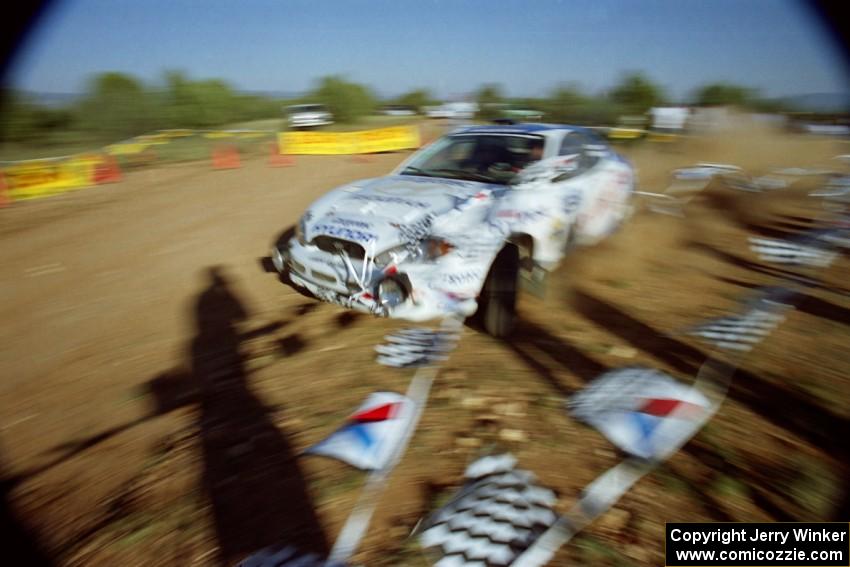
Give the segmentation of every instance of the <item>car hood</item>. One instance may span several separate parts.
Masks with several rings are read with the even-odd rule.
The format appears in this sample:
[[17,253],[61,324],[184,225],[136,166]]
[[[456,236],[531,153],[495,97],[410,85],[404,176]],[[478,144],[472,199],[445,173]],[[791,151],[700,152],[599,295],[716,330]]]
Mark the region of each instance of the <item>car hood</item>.
[[312,112],[302,112],[290,114],[290,118],[306,119],[310,119],[321,118],[327,116],[328,112],[314,111],[316,112],[310,111]]
[[504,190],[503,186],[461,180],[441,179],[404,175],[396,175],[366,181],[338,189],[319,201],[305,216],[305,235],[309,241],[323,235],[359,243],[375,254],[432,234],[439,226],[441,233],[451,232],[451,225],[459,226],[460,218],[485,213],[497,192]]

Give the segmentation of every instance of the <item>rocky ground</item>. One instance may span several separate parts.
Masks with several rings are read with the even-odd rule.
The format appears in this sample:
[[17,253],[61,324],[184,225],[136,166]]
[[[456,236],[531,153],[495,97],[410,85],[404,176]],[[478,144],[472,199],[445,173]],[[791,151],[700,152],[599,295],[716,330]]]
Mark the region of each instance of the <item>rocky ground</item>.
[[[204,162],[130,172],[122,182],[0,209],[2,321],[0,349],[0,472],[4,476],[2,514],[20,547],[57,565],[226,565],[273,541],[297,541],[304,549],[327,550],[354,503],[365,474],[333,461],[298,454],[333,430],[371,391],[404,390],[413,372],[377,366],[373,348],[388,331],[404,326],[313,301],[285,286],[261,267],[270,245],[316,197],[342,182],[386,173],[407,154],[386,154],[359,161],[348,156],[299,158],[293,167],[270,168],[263,159],[248,160],[239,170],[214,171]],[[686,206],[684,217],[655,214],[642,206],[620,232],[603,244],[576,252],[550,279],[546,297],[522,296],[520,332],[510,341],[495,340],[469,328],[438,377],[427,410],[407,454],[395,472],[356,560],[368,565],[424,565],[427,560],[407,536],[416,523],[460,485],[464,467],[478,455],[509,450],[569,507],[583,486],[620,458],[602,436],[565,415],[563,400],[601,372],[625,365],[651,364],[687,381],[705,359],[709,347],[679,331],[704,318],[725,313],[751,288],[776,282],[785,272],[760,261],[747,249],[747,235],[779,236],[808,228],[823,209],[807,194],[817,181],[803,178],[788,190],[743,194],[716,182]],[[840,257],[802,297],[786,322],[744,361],[722,410],[686,448],[639,484],[615,508],[561,551],[553,564],[656,565],[662,561],[665,521],[847,520],[848,343],[850,263]],[[673,145],[644,143],[623,148],[638,166],[644,190],[664,189],[669,169],[699,161],[731,162],[758,172],[770,167],[821,164],[848,148],[835,141],[753,132],[692,140]]]

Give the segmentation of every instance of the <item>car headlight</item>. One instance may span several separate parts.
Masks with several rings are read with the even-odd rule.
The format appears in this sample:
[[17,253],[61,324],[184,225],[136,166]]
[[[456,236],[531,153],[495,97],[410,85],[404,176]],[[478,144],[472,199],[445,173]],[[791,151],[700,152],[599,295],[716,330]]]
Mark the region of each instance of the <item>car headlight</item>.
[[403,303],[407,298],[407,291],[399,281],[391,278],[387,278],[379,283],[377,287],[377,298],[379,303],[386,309],[392,309]]
[[413,245],[401,245],[390,249],[376,256],[374,261],[377,266],[382,267],[408,259],[419,260],[432,261],[451,252],[456,247],[447,241],[436,237],[428,237]]

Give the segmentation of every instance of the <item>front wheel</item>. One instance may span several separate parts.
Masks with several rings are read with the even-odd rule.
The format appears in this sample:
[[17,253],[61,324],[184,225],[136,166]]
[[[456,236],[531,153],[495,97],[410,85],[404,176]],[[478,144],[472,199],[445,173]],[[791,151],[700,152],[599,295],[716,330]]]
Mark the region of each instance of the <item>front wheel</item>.
[[491,267],[479,297],[479,304],[477,315],[479,322],[485,331],[492,336],[499,338],[508,337],[513,331],[516,324],[516,308],[520,260],[518,247],[512,245],[507,245],[498,254]]

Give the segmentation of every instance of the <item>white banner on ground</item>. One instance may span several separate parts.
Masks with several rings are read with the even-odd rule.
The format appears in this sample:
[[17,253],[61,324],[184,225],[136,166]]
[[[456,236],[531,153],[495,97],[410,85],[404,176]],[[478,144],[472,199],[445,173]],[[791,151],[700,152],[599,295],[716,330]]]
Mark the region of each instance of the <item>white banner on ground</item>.
[[508,565],[554,523],[557,517],[554,509],[557,499],[555,492],[537,485],[533,474],[515,468],[516,460],[510,455],[483,457],[470,465],[465,474],[466,482],[457,495],[425,521],[419,540],[423,547],[437,549],[441,557],[435,565],[442,567],[468,565],[487,567]]
[[578,419],[595,427],[615,445],[628,454],[647,459],[655,459],[666,452],[668,447],[692,436],[701,424],[700,418],[710,409],[710,402],[700,391],[679,382],[659,371],[649,368],[633,367],[613,370],[602,375],[569,401],[569,412]]

